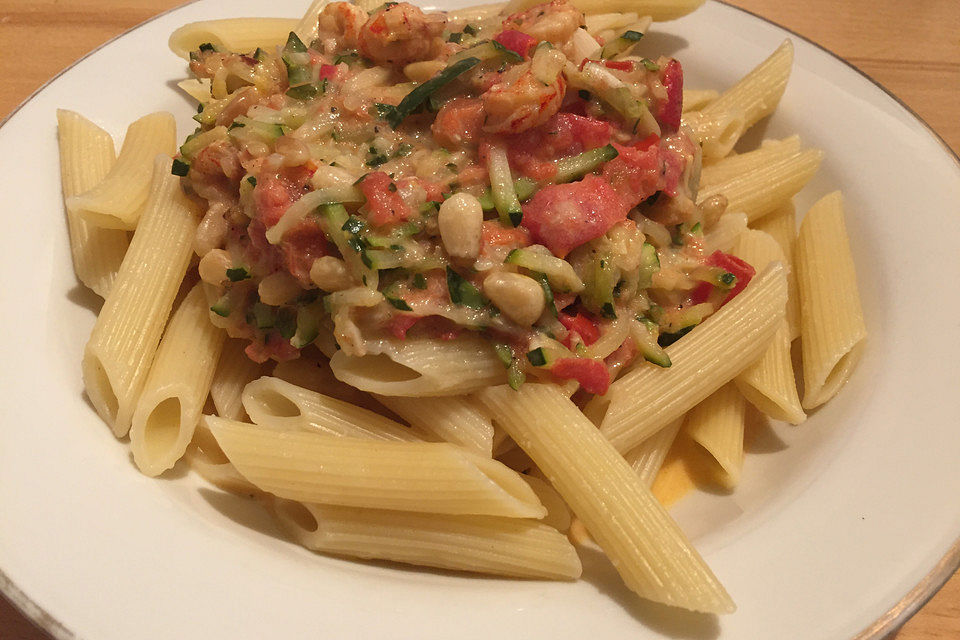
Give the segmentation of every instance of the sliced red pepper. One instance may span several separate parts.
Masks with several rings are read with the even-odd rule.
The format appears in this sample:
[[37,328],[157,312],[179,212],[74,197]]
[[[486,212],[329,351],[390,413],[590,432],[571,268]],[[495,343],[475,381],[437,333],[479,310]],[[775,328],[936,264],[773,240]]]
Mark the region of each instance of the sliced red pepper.
[[[735,284],[728,292],[720,304],[721,307],[745,289],[756,273],[755,269],[748,263],[733,255],[724,253],[718,250],[709,256],[705,262],[706,265],[721,268],[733,274],[737,279]],[[691,299],[694,304],[699,304],[706,301],[710,296],[715,288],[711,283],[702,282],[691,292]]]
[[628,72],[633,70],[633,63],[628,60],[617,61],[611,60],[605,60],[604,64],[607,68],[624,71],[628,71]]
[[507,29],[499,33],[494,39],[508,49],[515,52],[524,58],[528,57],[530,50],[536,46],[538,40],[527,34],[519,31]]
[[[586,345],[590,345],[596,342],[600,336],[600,332],[598,324],[586,315],[582,314],[571,315],[564,313],[559,313],[558,318],[561,323],[568,331],[577,333]],[[569,335],[563,343],[569,348],[572,348],[571,339]]]
[[610,376],[606,366],[602,361],[585,358],[560,358],[551,366],[551,373],[556,377],[562,379],[575,379],[583,389],[589,393],[600,395],[605,394],[610,385]]

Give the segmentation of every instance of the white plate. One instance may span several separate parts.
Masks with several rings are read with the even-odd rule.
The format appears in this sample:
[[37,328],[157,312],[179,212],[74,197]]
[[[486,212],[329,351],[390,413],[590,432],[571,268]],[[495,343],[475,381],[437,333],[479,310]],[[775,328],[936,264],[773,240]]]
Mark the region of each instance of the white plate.
[[[960,266],[956,203],[960,201],[960,164],[926,127],[882,90],[831,55],[796,37],[796,64],[788,91],[766,134],[780,136],[799,130],[805,143],[827,151],[822,170],[798,200],[800,209],[834,188],[843,188],[870,336],[865,356],[850,385],[800,428],[778,427],[762,443],[764,451],[747,457],[743,486],[732,496],[695,496],[674,511],[739,605],[737,614],[721,618],[688,614],[640,601],[625,589],[599,553],[585,556],[585,579],[572,584],[478,578],[314,555],[286,541],[258,510],[183,473],[158,481],[137,474],[125,445],[116,441],[82,396],[79,368],[82,347],[94,320],[96,298],[78,286],[71,270],[58,178],[54,109],[61,106],[87,114],[119,138],[128,122],[149,111],[168,108],[178,116],[181,137],[192,130],[191,106],[173,87],[185,66],[165,48],[169,32],[187,21],[235,15],[297,15],[303,2],[205,1],[162,15],[89,56],[47,86],[0,129],[0,151],[5,159],[0,191],[6,233],[0,238],[2,287],[0,482],[0,586],[56,635],[102,640],[138,638],[404,638],[489,637],[847,638],[868,627],[932,571],[960,534],[960,401],[955,374],[960,355],[956,282]],[[690,87],[726,87],[775,48],[788,33],[732,7],[711,3],[691,17],[661,26],[643,42],[647,52],[662,47],[682,60]]]

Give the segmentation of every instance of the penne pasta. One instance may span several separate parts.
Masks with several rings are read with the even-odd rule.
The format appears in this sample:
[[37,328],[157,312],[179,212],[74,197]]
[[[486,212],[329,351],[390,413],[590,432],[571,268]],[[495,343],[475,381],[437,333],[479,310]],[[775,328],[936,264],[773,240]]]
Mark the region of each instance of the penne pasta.
[[242,341],[235,339],[227,339],[223,346],[217,368],[210,386],[210,395],[213,401],[218,416],[235,420],[244,420],[247,415],[242,403],[242,396],[243,390],[246,385],[260,376],[262,366],[252,360],[246,355]]
[[624,457],[647,488],[651,487],[683,423],[683,418],[681,417],[649,437],[626,453]]
[[786,262],[791,268],[788,274],[788,300],[786,317],[789,329],[790,339],[794,340],[799,337],[800,331],[799,295],[797,287],[797,279],[795,265],[795,248],[797,236],[797,227],[795,213],[795,208],[792,202],[787,202],[770,213],[753,222],[750,227],[769,234],[778,242],[785,257]]
[[496,461],[476,455],[448,443],[392,442],[338,437],[310,432],[270,429],[204,415],[204,420],[224,452],[242,476],[259,488],[280,497],[296,501],[368,508],[466,515],[493,515],[518,518],[540,518],[547,514],[534,493],[518,474]]
[[412,398],[396,396],[375,396],[378,401],[402,418],[408,423],[425,433],[429,433],[444,441],[461,446],[480,455],[492,457],[493,436],[494,430],[491,420],[481,408],[468,397],[458,396],[427,398]]
[[251,382],[244,388],[242,396],[243,406],[253,422],[259,425],[285,430],[307,431],[329,435],[390,441],[416,442],[424,440],[423,434],[362,407],[296,386],[274,377],[262,377]]
[[724,307],[666,350],[673,364],[669,369],[644,364],[629,372],[612,384],[606,396],[598,396],[590,403],[595,405],[590,413],[603,416],[600,430],[618,451],[628,451],[697,404],[761,356],[783,316],[786,299],[785,269],[777,263],[756,277],[745,290]]
[[252,52],[258,47],[271,48],[284,44],[290,32],[295,30],[300,24],[296,19],[276,18],[230,18],[225,19],[194,22],[183,26],[173,32],[168,41],[169,48],[177,55],[185,59],[189,59],[189,53],[199,48],[199,45],[208,43],[219,49],[227,51],[248,53]]
[[85,389],[95,408],[118,438],[126,435],[171,307],[190,260],[198,213],[195,206],[180,190],[179,180],[170,173],[171,159],[157,156],[153,166],[153,181],[140,225],[133,238],[85,348],[82,366]]
[[300,503],[274,498],[268,501],[269,508],[286,531],[302,546],[315,551],[369,559],[381,559],[417,565],[518,577],[568,580],[580,577],[581,565],[575,550],[566,537],[550,526],[532,520],[483,516],[467,516],[426,514]]
[[570,400],[560,393],[554,385],[528,384],[515,391],[506,386],[494,387],[477,394],[497,420],[532,458],[587,528],[610,559],[628,587],[645,598],[698,611],[718,613],[731,612],[735,607],[730,597],[670,517],[629,465]]
[[823,156],[821,150],[809,149],[758,168],[749,172],[706,187],[698,195],[698,201],[702,203],[714,195],[724,195],[728,201],[728,211],[744,212],[751,222],[773,211],[788,202],[814,175],[818,169]]
[[719,92],[715,90],[707,90],[685,89],[683,90],[682,110],[685,114],[688,111],[699,111],[708,104],[719,96]]
[[849,376],[861,355],[867,334],[857,287],[855,269],[845,225],[842,196],[836,191],[820,199],[801,221],[796,250],[798,285],[800,300],[804,390],[803,409],[811,410],[833,397]]
[[726,182],[733,179],[742,174],[759,169],[773,163],[793,156],[800,151],[800,139],[797,134],[781,140],[766,140],[759,149],[724,158],[703,168],[700,179],[701,188]]
[[388,396],[438,396],[466,394],[489,385],[505,382],[507,372],[489,344],[478,338],[465,336],[451,341],[441,341],[419,338],[409,338],[401,342],[390,342],[381,355],[351,356],[340,350],[331,358],[330,366],[337,378],[361,390]]
[[[741,393],[759,410],[772,418],[796,424],[803,422],[806,418],[800,403],[791,359],[789,329],[785,316],[779,325],[772,341],[762,356],[737,376],[736,383]],[[779,244],[769,235],[761,231],[747,230],[739,238],[734,254],[752,265],[758,272],[773,262],[785,263],[785,258]]]
[[743,441],[746,404],[735,383],[727,383],[688,412],[685,423],[686,434],[710,453],[724,471],[723,481],[726,486],[732,488],[739,483],[743,462]]
[[93,226],[111,229],[123,229],[130,230],[136,228],[143,207],[151,188],[151,168],[157,155],[162,154],[172,156],[176,149],[176,126],[172,115],[166,112],[159,112],[142,117],[129,126],[116,162],[108,174],[90,190],[67,199],[67,209],[72,215],[80,217]]
[[209,322],[207,301],[201,285],[195,285],[172,316],[161,341],[135,410],[130,431],[130,447],[135,462],[144,475],[155,476],[172,467],[184,453],[193,435],[207,397],[221,351],[225,334]]
[[[59,109],[57,113],[61,176],[61,181],[64,199],[68,199],[92,189],[109,174],[116,160],[113,140],[108,133],[75,112]],[[127,233],[121,230],[103,229],[93,226],[74,212],[67,209],[67,218],[74,271],[80,281],[98,295],[105,298],[111,287],[129,243]]]

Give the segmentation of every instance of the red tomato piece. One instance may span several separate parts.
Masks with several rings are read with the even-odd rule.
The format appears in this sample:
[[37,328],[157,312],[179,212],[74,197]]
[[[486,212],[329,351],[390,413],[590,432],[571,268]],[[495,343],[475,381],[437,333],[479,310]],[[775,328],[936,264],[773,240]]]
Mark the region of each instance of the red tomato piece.
[[651,133],[646,137],[633,145],[637,149],[640,151],[645,151],[652,146],[659,146],[660,138],[657,134]]
[[485,118],[482,101],[478,98],[457,97],[444,103],[438,112],[431,129],[432,133],[439,144],[452,150],[457,149],[466,144],[471,145],[478,141]]
[[[737,279],[735,284],[728,292],[720,304],[721,307],[744,290],[756,273],[752,265],[733,255],[724,253],[718,250],[708,257],[704,264],[711,266],[721,268],[733,274]],[[711,283],[703,282],[694,288],[691,294],[691,300],[695,305],[706,301],[710,296],[715,288]]]
[[[602,175],[609,182],[626,205],[628,210],[647,199],[662,188],[662,177],[659,145],[651,144],[641,150],[636,147],[626,147],[613,143],[619,155],[603,166]],[[646,138],[641,144],[647,144]]]
[[336,65],[321,64],[319,71],[319,79],[331,79],[336,77],[338,70]]
[[554,363],[550,370],[555,377],[562,379],[575,379],[586,392],[598,395],[602,395],[606,393],[610,385],[610,377],[606,366],[602,361],[585,358],[561,358]]
[[265,341],[257,340],[253,341],[245,348],[245,352],[248,357],[255,362],[262,363],[272,358],[277,362],[281,362],[298,358],[300,353],[299,350],[292,346],[289,341],[284,339],[279,334],[271,333],[266,336]]
[[534,242],[545,245],[555,256],[564,257],[572,249],[605,234],[613,225],[625,219],[629,210],[617,192],[606,179],[590,174],[579,181],[566,184],[550,185],[539,190],[523,207],[522,225],[529,231]]
[[494,39],[508,49],[516,53],[525,58],[528,57],[530,50],[536,46],[537,40],[531,36],[519,31],[508,29],[499,33]]
[[318,225],[311,220],[306,220],[284,234],[281,244],[284,258],[284,267],[305,286],[311,287],[310,269],[316,259],[332,253],[332,247]]
[[255,204],[259,219],[269,228],[276,224],[294,200],[287,185],[277,177],[262,174],[253,192]]
[[398,339],[405,339],[407,332],[418,322],[422,319],[422,317],[405,314],[396,314],[387,322],[387,331],[392,335]]
[[525,247],[531,244],[530,237],[527,231],[522,228],[512,228],[506,227],[495,220],[490,220],[482,222],[482,247],[492,246],[519,248]]
[[680,128],[682,108],[683,74],[681,64],[676,59],[671,59],[667,64],[661,67],[660,74],[660,80],[667,92],[666,100],[659,101],[654,115],[658,122],[672,132]]
[[517,167],[523,175],[538,180],[547,180],[556,173],[555,159],[573,155],[608,144],[612,133],[610,122],[566,112],[562,112],[554,115],[543,125],[511,137],[509,141],[508,154],[512,165]]
[[[590,345],[597,341],[600,336],[600,332],[598,324],[587,315],[579,313],[575,315],[571,315],[564,313],[559,313],[558,318],[561,323],[568,331],[577,333],[586,345]],[[571,341],[569,336],[563,343],[569,348],[571,347]]]
[[413,214],[400,195],[397,186],[385,172],[377,171],[366,175],[358,185],[366,200],[367,219],[374,227],[403,222]]

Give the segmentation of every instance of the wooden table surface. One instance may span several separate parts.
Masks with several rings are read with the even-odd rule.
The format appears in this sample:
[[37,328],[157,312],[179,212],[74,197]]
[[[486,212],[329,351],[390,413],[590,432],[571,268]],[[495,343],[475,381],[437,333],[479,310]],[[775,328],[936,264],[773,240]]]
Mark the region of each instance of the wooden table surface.
[[[955,151],[960,151],[960,46],[960,3],[956,0],[844,0],[806,0],[802,2],[783,2],[779,0],[734,0],[735,4],[798,32],[845,58],[893,92],[929,123]],[[7,115],[45,81],[99,44],[162,11],[181,4],[184,0],[0,0],[0,35],[7,71],[0,88],[0,120]],[[960,638],[960,577],[959,573],[912,619],[895,635],[896,640],[940,640]],[[39,640],[46,637],[0,597],[0,638],[7,640]]]

